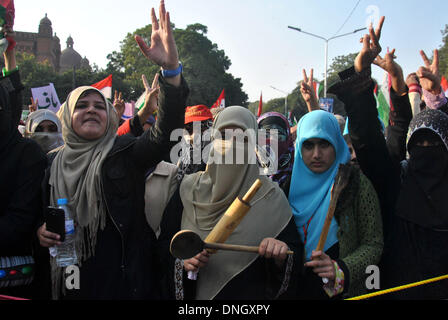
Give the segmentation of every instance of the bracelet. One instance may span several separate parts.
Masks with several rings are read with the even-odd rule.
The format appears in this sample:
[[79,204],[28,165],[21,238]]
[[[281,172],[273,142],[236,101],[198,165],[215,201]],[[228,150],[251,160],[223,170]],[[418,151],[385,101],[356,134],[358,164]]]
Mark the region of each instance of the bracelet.
[[14,72],[19,70],[19,68],[17,65],[15,68],[11,70],[7,70],[6,67],[3,67],[2,72],[3,77],[4,77],[8,76]]
[[183,69],[182,64],[179,60],[179,65],[177,69],[171,70],[165,70],[162,68],[161,72],[163,77],[166,78],[171,78],[176,76],[180,74],[182,71]]

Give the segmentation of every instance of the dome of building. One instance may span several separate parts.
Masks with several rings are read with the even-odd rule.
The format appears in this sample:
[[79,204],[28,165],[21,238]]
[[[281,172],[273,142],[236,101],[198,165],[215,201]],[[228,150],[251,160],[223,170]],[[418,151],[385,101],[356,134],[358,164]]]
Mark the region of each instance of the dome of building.
[[74,44],[73,39],[70,35],[66,42],[68,47],[61,52],[60,63],[61,71],[72,70],[74,66],[78,70],[81,66],[82,57],[75,49],[74,51],[73,44]]
[[38,32],[40,36],[51,37],[52,37],[52,24],[50,20],[48,18],[46,13],[45,16],[45,17],[41,19],[39,26],[39,30]]
[[43,17],[40,21],[40,25],[47,25],[51,26],[52,24],[48,17],[47,18],[47,14],[46,12],[44,19]]

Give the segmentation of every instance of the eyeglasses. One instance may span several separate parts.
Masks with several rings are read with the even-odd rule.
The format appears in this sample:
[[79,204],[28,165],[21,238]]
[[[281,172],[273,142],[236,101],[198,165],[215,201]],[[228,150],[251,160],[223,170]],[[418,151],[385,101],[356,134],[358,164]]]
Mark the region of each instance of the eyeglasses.
[[[212,120],[203,120],[205,121],[200,121],[201,127],[201,132],[205,131],[206,130],[212,126],[213,122]],[[185,124],[184,128],[190,135],[193,134],[193,130],[194,126],[193,124],[196,122],[191,122],[186,124]]]

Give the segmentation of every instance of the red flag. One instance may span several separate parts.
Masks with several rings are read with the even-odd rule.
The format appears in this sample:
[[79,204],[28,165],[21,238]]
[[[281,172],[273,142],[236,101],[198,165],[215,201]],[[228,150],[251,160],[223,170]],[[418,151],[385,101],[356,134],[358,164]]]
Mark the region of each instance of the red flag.
[[262,113],[262,94],[261,92],[260,97],[258,109],[258,112],[257,117],[260,117]]
[[224,108],[225,106],[225,93],[224,88],[221,93],[216,102],[212,105],[211,109],[216,108]]
[[1,11],[0,21],[3,23],[1,23],[2,27],[4,23],[5,27],[13,28],[15,16],[15,12],[14,1],[12,0],[0,0],[0,6],[4,8]]
[[445,96],[448,96],[448,80],[443,76],[442,75],[441,84],[442,90],[445,94]]
[[96,88],[102,92],[106,98],[111,99],[112,97],[112,75],[111,73],[108,77],[96,83],[91,85],[92,87]]

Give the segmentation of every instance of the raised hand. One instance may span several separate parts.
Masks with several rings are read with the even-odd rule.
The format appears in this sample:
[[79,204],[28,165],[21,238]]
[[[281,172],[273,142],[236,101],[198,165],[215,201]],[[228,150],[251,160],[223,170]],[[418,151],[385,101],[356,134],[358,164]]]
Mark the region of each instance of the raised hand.
[[406,84],[409,88],[412,85],[416,85],[420,86],[420,83],[417,74],[415,72],[408,74],[408,76],[406,78]]
[[167,70],[175,70],[179,65],[178,52],[174,38],[171,25],[169,12],[166,13],[164,1],[161,0],[159,8],[159,15],[160,21],[157,21],[154,8],[151,9],[152,30],[150,47],[148,47],[144,40],[138,35],[134,36],[139,46],[141,51],[149,60]]
[[376,28],[374,32],[372,24],[369,28],[369,34],[366,34],[361,40],[363,47],[358,55],[355,59],[354,65],[355,69],[358,73],[371,66],[375,59],[382,49],[379,43],[382,28],[385,18],[386,17],[382,16],[379,21],[377,28]]
[[373,62],[373,63],[381,68],[385,71],[388,72],[391,77],[392,86],[395,91],[398,95],[402,95],[407,92],[402,69],[400,65],[394,60],[396,59],[395,52],[394,48],[390,53],[388,49],[384,59],[379,54]]
[[150,87],[148,81],[145,75],[142,75],[142,80],[144,84],[145,88],[145,103],[144,107],[149,109],[149,111],[151,114],[155,112],[158,108],[158,101],[159,87],[158,82],[159,74],[157,73],[154,78],[153,81],[152,85]]
[[5,63],[5,67],[7,71],[10,71],[16,68],[16,60],[15,49],[16,43],[15,38],[16,34],[15,33],[12,29],[11,27],[6,27],[4,26],[1,30],[8,42],[8,46],[6,50],[3,54],[3,56]]
[[425,90],[429,92],[434,95],[440,94],[441,90],[441,77],[439,73],[439,62],[438,49],[434,50],[434,55],[432,63],[430,61],[423,50],[420,51],[420,53],[424,62],[425,66],[420,67],[416,73],[419,78],[421,87]]
[[30,113],[35,112],[38,108],[38,99],[34,100],[32,96],[30,99],[31,103],[28,107]]
[[120,91],[119,95],[115,89],[114,96],[114,98],[113,105],[119,117],[120,120],[125,110],[125,103],[123,99],[122,98],[122,94]]
[[378,55],[372,63],[378,66],[387,72],[392,76],[395,76],[402,72],[402,68],[395,61],[396,57],[395,54],[395,50],[394,48],[391,52],[387,52],[384,58],[381,57],[381,55]]
[[145,75],[142,75],[142,79],[145,89],[145,102],[143,107],[139,110],[138,115],[140,119],[142,126],[147,120],[158,108],[158,101],[159,87],[158,82],[159,74],[157,73],[154,78],[152,85],[150,86],[147,79]]
[[313,73],[313,69],[311,69],[310,74],[310,78],[308,79],[305,69],[303,69],[303,80],[301,83],[300,87],[300,91],[304,100],[307,105],[309,113],[310,112],[314,110],[319,110],[319,106],[314,88]]

